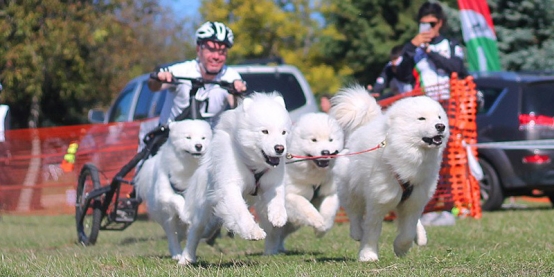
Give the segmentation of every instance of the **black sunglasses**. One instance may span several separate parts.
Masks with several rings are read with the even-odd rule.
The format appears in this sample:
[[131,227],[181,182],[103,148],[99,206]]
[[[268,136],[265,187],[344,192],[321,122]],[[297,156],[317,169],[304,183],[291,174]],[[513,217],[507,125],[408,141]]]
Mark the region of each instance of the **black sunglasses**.
[[431,28],[434,28],[438,23],[438,21],[434,21],[430,22],[420,22],[420,24],[430,24]]

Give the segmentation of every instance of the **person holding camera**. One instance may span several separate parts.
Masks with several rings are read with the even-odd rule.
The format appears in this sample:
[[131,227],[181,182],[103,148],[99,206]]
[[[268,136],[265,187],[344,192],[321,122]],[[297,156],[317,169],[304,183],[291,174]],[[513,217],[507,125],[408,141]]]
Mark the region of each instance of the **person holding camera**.
[[439,32],[446,25],[446,18],[441,6],[437,3],[426,2],[419,9],[417,18],[419,23],[419,33],[404,45],[402,62],[398,65],[396,74],[398,79],[404,82],[408,82],[415,77],[415,88],[421,88],[425,94],[438,101],[450,99],[449,80],[452,73],[456,72],[461,79],[467,76],[467,71],[464,65],[464,53],[462,47],[456,40],[444,37]]

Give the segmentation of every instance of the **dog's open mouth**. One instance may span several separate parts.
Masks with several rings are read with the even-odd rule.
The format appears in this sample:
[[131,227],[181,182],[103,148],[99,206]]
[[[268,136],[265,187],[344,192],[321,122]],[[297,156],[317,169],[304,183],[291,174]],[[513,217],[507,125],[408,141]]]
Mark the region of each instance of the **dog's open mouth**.
[[278,166],[280,162],[280,157],[276,157],[267,155],[262,149],[262,153],[265,159],[266,163],[274,167]]
[[184,151],[194,157],[200,157],[204,154],[201,152],[196,152]]
[[442,135],[435,135],[437,136],[429,137],[423,137],[422,140],[429,145],[434,145],[438,146],[442,144],[444,136]]
[[328,167],[330,163],[330,160],[328,159],[314,159],[313,161],[318,167],[323,168]]

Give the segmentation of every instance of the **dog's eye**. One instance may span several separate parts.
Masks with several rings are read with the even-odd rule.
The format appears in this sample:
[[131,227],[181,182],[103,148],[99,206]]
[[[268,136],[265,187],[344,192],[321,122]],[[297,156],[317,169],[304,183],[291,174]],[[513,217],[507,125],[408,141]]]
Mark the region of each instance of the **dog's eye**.
[[439,115],[438,118],[441,119],[443,118]]
[[185,138],[190,140],[191,138],[191,136],[185,136],[187,137]]
[[311,142],[312,141],[313,142],[317,142],[317,139],[316,138],[312,138]]
[[268,130],[262,130],[263,135],[264,134],[268,134],[269,133]]
[[200,138],[203,140],[204,140],[207,138],[205,137]]
[[286,131],[282,131],[282,135],[286,135],[287,132]]
[[422,121],[427,119],[424,117],[420,117],[419,116],[418,120]]
[[330,137],[329,142],[333,142],[333,139],[331,138]]

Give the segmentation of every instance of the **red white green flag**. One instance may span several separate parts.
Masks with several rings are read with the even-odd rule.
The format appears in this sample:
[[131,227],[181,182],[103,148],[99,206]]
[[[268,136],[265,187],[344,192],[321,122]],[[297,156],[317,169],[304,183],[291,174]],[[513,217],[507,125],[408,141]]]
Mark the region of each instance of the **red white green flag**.
[[470,71],[497,71],[501,70],[496,37],[492,20],[489,8],[485,0],[458,0],[458,4],[460,9],[460,16],[464,40],[466,45]]

